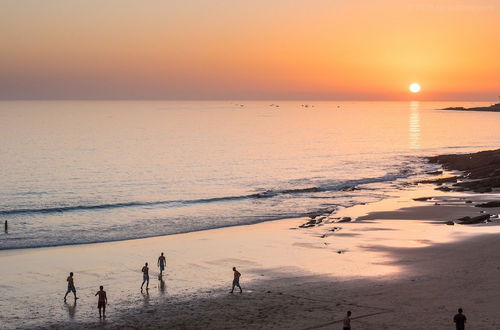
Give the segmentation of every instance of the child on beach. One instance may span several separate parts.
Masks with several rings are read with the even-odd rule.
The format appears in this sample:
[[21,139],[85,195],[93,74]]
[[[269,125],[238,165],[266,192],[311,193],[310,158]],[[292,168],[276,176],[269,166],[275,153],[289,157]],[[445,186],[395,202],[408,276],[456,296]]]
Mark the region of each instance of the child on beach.
[[[104,292],[103,287],[101,284],[100,289],[95,295],[96,296],[98,296],[98,303],[99,317],[102,318],[102,317],[106,318],[105,313],[107,301],[107,296],[105,290]],[[101,314],[101,310],[102,308],[102,312]]]
[[73,292],[75,301],[77,299],[79,298],[76,296],[76,289],[74,284],[73,273],[74,272],[70,272],[70,274],[67,279],[68,284],[67,289],[67,291],[64,297],[64,302],[66,302],[66,296],[67,298],[68,293]]
[[230,293],[233,293],[235,287],[238,287],[240,289],[240,293],[242,293],[242,289],[239,283],[239,280],[241,276],[241,273],[236,270],[236,267],[233,267],[234,276],[232,286],[232,291],[231,289]]
[[346,316],[343,320],[343,330],[351,330],[351,324],[350,326],[351,317],[350,319],[351,313],[351,311],[348,311]]
[[145,266],[143,266],[141,272],[142,270],[143,276],[143,281],[141,285],[141,291],[143,290],[143,286],[145,282],[146,284],[146,290],[148,290],[149,282],[149,271],[148,264],[146,261]]

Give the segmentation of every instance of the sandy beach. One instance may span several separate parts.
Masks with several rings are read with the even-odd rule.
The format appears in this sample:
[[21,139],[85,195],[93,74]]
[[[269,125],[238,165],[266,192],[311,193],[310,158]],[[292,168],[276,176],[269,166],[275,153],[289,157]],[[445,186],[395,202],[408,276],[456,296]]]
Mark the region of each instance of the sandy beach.
[[[358,329],[443,329],[452,327],[451,318],[458,307],[463,307],[473,329],[494,329],[499,327],[493,302],[500,291],[496,278],[500,269],[495,261],[500,257],[500,228],[495,217],[489,224],[445,226],[444,221],[465,216],[475,216],[486,210],[473,205],[499,197],[496,193],[479,195],[463,192],[442,192],[434,190],[435,185],[423,184],[402,190],[396,195],[376,203],[341,209],[312,228],[298,228],[310,219],[291,219],[153,238],[107,243],[47,248],[0,251],[0,262],[3,274],[1,317],[6,328],[111,328],[233,329],[237,328],[256,329],[327,329],[340,327],[339,322],[347,310],[353,311],[353,328]],[[99,320],[94,295],[100,285],[104,285],[109,301],[106,321]],[[65,278],[73,270],[79,299],[75,305],[71,297],[64,304]],[[242,273],[243,294],[229,294],[233,265]],[[141,293],[141,266],[148,261],[152,269],[150,289]],[[157,277],[156,259],[161,251],[167,255],[167,270],[162,282]],[[487,208],[489,214],[499,214],[500,208]],[[348,215],[357,221],[337,222]],[[427,202],[413,200],[432,196]]]

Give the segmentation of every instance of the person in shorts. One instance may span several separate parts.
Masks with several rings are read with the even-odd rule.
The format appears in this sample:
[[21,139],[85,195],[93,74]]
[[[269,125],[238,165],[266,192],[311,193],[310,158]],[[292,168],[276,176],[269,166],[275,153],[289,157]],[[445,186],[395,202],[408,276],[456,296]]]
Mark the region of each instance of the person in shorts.
[[233,293],[235,287],[237,287],[240,289],[240,293],[242,293],[242,289],[240,285],[239,280],[241,276],[241,273],[236,270],[236,267],[233,267],[233,272],[234,274],[232,286],[232,291],[231,289],[230,293]]
[[160,273],[159,277],[161,278],[162,276],[162,272],[164,271],[166,264],[166,260],[163,251],[158,259],[158,260],[157,264],[160,269]]
[[98,303],[99,317],[102,318],[106,318],[105,312],[107,303],[107,297],[106,293],[103,289],[103,287],[101,284],[100,289],[95,295],[96,296],[98,296]]
[[69,293],[72,292],[73,292],[75,301],[77,299],[79,298],[76,296],[76,289],[74,284],[73,273],[74,272],[70,272],[70,274],[67,279],[68,284],[67,287],[67,291],[64,297],[64,302],[66,302],[66,298]]
[[143,281],[141,287],[141,291],[143,290],[143,286],[146,282],[146,290],[148,290],[149,282],[149,271],[148,264],[146,261],[145,266],[143,266],[141,272],[142,270],[143,276]]

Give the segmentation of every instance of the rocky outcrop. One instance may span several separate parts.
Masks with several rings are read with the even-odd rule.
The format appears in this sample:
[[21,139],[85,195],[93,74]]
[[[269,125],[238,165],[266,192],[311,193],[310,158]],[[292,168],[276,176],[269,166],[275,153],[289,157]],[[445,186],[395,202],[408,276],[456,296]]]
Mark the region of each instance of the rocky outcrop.
[[474,224],[483,223],[489,221],[489,220],[491,216],[490,214],[483,214],[475,217],[471,217],[467,216],[456,220],[459,224]]
[[496,112],[500,112],[500,103],[498,103],[485,107],[474,107],[470,108],[460,107],[449,107],[441,109],[441,110],[445,110],[464,111],[485,111]]
[[500,201],[490,201],[485,203],[477,204],[476,207],[489,208],[491,208],[500,207]]
[[469,190],[480,193],[490,192],[495,188],[500,188],[500,149],[495,150],[467,154],[454,154],[437,156],[428,158],[429,162],[440,164],[447,170],[455,170],[462,171],[463,175],[429,180],[420,181],[420,183],[434,183],[438,185],[442,185],[446,183],[453,183],[447,188],[439,188],[445,190],[465,191]]

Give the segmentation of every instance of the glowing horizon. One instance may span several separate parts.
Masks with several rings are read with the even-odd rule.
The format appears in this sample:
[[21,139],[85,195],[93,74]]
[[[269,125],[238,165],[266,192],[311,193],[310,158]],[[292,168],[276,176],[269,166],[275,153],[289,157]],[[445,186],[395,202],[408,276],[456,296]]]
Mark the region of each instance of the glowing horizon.
[[346,1],[315,0],[301,3],[293,3],[283,0],[245,2],[200,0],[195,3],[121,0],[99,1],[95,0],[66,2],[29,0],[25,1],[6,0],[0,4],[0,35],[2,42],[0,57],[0,99],[307,99],[408,100],[414,97],[408,91],[408,82],[418,81],[426,90],[418,94],[420,100],[496,100],[500,92],[500,62],[495,55],[500,54],[500,5],[492,1],[443,0],[439,2],[427,0],[369,2],[360,0]]

